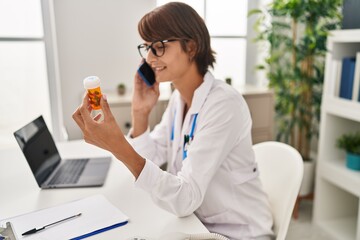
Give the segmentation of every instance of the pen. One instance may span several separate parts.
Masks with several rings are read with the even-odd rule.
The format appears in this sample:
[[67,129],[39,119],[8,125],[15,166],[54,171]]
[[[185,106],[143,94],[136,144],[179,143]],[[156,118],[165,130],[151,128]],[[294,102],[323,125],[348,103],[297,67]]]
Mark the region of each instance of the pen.
[[21,235],[24,235],[22,236],[32,234],[45,229],[47,227],[63,222],[67,220],[73,219],[73,218],[81,216],[81,213],[74,215],[60,220],[49,224],[44,226],[41,228],[34,228],[30,230],[25,232]]

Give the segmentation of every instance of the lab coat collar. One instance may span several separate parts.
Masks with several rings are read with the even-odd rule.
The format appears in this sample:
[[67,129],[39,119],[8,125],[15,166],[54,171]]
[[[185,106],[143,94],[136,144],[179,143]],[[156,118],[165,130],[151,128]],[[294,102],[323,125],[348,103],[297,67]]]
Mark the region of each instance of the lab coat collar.
[[199,112],[205,101],[209,93],[214,81],[214,79],[213,75],[209,72],[207,72],[204,77],[204,82],[195,90],[192,101],[189,111],[190,114],[194,114],[199,113]]

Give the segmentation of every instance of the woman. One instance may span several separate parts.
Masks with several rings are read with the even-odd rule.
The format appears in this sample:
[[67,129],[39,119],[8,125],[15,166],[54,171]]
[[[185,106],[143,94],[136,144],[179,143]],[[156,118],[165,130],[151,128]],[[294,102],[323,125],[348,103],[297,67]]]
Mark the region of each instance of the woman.
[[[110,110],[105,95],[101,100],[105,121],[98,123],[89,116],[91,110],[87,95],[73,117],[83,132],[85,141],[110,151],[118,159],[124,163],[136,178],[135,185],[149,193],[157,205],[181,217],[194,213],[211,232],[219,233],[231,239],[271,239],[273,235],[272,228],[272,219],[267,198],[261,186],[252,148],[251,129],[252,122],[246,102],[238,92],[223,82],[215,79],[208,71],[215,61],[210,45],[209,33],[202,19],[192,8],[185,4],[172,2],[157,8],[144,16],[138,24],[139,33],[145,42],[137,47],[141,55],[155,72],[156,82],[152,87],[148,87],[137,73],[135,77],[132,107],[132,128],[127,139],[118,127]],[[171,81],[175,88],[161,122],[150,134],[148,128],[149,114],[159,98],[159,83]],[[167,162],[167,172],[158,167]]]

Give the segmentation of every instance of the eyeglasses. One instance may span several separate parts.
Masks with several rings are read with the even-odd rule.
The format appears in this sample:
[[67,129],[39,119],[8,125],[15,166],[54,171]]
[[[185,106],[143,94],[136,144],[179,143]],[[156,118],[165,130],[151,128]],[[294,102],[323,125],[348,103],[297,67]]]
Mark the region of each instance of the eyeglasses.
[[171,39],[167,40],[161,40],[153,42],[149,45],[145,44],[141,44],[137,46],[140,55],[142,58],[146,58],[149,52],[149,49],[151,49],[151,51],[155,56],[160,57],[164,55],[165,51],[165,43],[176,41],[180,41],[180,39]]

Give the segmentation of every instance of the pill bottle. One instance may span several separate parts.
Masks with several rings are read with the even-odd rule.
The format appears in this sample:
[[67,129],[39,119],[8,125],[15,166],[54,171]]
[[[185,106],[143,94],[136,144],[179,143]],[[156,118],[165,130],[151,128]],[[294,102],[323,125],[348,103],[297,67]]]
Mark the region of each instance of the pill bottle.
[[102,95],[100,87],[101,81],[99,77],[95,76],[87,76],[83,81],[84,88],[87,90],[90,100],[90,103],[93,110],[99,110],[101,109],[100,104],[100,100]]

